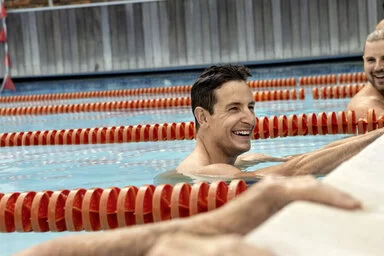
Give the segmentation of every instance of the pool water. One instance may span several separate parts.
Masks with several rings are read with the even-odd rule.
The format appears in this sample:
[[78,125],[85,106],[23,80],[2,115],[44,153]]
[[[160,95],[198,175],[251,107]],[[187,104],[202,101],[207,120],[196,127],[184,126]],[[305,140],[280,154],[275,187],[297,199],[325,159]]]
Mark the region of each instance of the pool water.
[[[153,184],[156,175],[174,169],[194,148],[194,140],[177,141],[146,142],[132,143],[84,145],[6,147],[0,148],[0,189],[1,193],[14,192],[52,190],[99,187],[104,188],[112,186],[122,187],[128,185],[140,186],[144,184]],[[127,110],[107,112],[96,112],[29,116],[0,116],[0,133],[8,132],[116,126],[194,121],[189,106],[164,109]],[[8,92],[4,95],[18,95],[135,88],[192,84],[198,75],[198,72],[178,72],[170,74],[144,75],[102,79],[23,83],[17,84],[18,92]],[[301,136],[252,141],[252,152],[261,152],[268,155],[279,156],[293,155],[315,150],[348,135],[321,135],[316,136]],[[344,110],[349,99],[327,100],[314,101],[308,93],[305,100],[257,102],[255,114],[259,117],[264,116],[327,112]],[[343,64],[269,68],[252,70],[253,75],[252,79],[265,79],[338,73],[361,72],[361,63],[345,63]],[[0,234],[0,255],[10,255],[30,246],[55,237],[69,234],[69,232],[57,233],[18,233]],[[137,97],[123,98],[104,98],[46,102],[30,102],[31,105],[64,104],[139,99],[139,98],[172,97],[168,95],[142,95]],[[0,107],[14,107],[25,106],[27,103],[1,103]],[[253,170],[277,163],[265,163],[247,169]]]

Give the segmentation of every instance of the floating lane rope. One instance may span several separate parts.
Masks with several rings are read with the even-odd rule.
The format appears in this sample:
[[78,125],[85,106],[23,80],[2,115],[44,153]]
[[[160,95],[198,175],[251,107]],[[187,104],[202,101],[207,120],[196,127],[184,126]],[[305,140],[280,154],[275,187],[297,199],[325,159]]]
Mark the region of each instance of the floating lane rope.
[[[180,123],[173,123],[119,126],[95,128],[35,131],[21,132],[0,133],[0,147],[16,146],[49,145],[99,144],[112,143],[142,142],[153,141],[195,139],[195,128],[193,122],[182,122]],[[367,112],[367,118],[356,120],[355,112],[351,111],[346,112],[342,111],[325,113],[325,112],[306,114],[293,114],[287,117],[286,115],[256,118],[256,124],[252,135],[252,139],[262,139],[291,136],[306,135],[347,134],[361,134],[383,127],[384,121],[384,116],[376,117],[375,111],[372,109]]]
[[[189,106],[191,105],[191,101],[190,97],[178,97],[176,98],[163,98],[127,101],[109,102],[84,103],[78,104],[53,105],[43,106],[16,107],[10,108],[0,108],[0,115],[6,116],[15,115],[40,115],[64,113],[87,112],[113,111],[117,110],[128,109],[162,108]],[[298,91],[298,92],[294,89],[288,90],[265,91],[252,93],[255,101],[269,101],[292,100],[297,100],[295,99],[303,100],[305,97],[303,88]]]
[[366,84],[355,84],[353,85],[330,86],[319,88],[315,87],[312,89],[312,93],[313,99],[332,99],[347,98],[352,97],[360,91],[365,85]]
[[296,80],[296,78],[292,77],[288,78],[277,79],[265,80],[257,80],[249,81],[248,83],[249,87],[254,88],[264,88],[283,87],[295,87],[297,83]]
[[234,180],[228,185],[222,181],[216,181],[210,184],[202,182],[191,185],[187,183],[179,183],[175,185],[165,184],[157,186],[151,185],[145,185],[138,188],[134,186],[128,186],[123,188],[113,187],[105,189],[98,188],[86,189],[82,188],[73,190],[45,191],[36,192],[30,191],[21,193],[17,192],[4,194],[0,193],[0,232],[44,232],[51,231],[55,232],[66,231],[79,231],[84,230],[89,231],[106,230],[115,228],[155,222],[178,218],[182,218],[213,210],[220,207],[246,190],[247,186],[244,180]]
[[323,85],[334,85],[338,84],[359,83],[364,83],[368,81],[364,72],[357,72],[359,73],[354,73],[332,74],[324,75],[312,76],[308,76],[300,77],[299,80],[299,85],[302,86]]
[[131,96],[145,94],[156,94],[179,93],[188,93],[191,89],[190,85],[165,87],[147,88],[128,89],[114,90],[97,91],[81,92],[64,93],[46,94],[40,94],[17,96],[5,96],[0,98],[0,103],[15,102],[38,101],[61,100],[74,99],[89,98],[112,97],[118,97]]
[[[119,97],[139,95],[146,94],[160,94],[183,93],[190,93],[192,85],[181,85],[177,86],[160,87],[150,88],[138,88],[132,89],[110,90],[100,91],[78,92],[66,93],[44,94],[34,95],[12,96],[5,96],[0,98],[0,103],[18,102],[35,101],[61,100],[70,99],[90,98],[111,97]],[[261,80],[249,81],[248,84],[251,88],[280,87],[292,87],[296,86],[296,78],[281,78],[283,79]]]
[[[36,101],[62,100],[69,99],[94,98],[107,97],[120,97],[147,94],[159,94],[182,93],[189,93],[191,89],[192,85],[180,85],[178,86],[174,86],[150,88],[142,88],[100,91],[78,92],[66,93],[44,94],[34,95],[12,96],[6,96],[0,97],[0,103]],[[316,85],[326,85],[352,83],[359,83],[368,82],[365,73],[361,72],[359,73],[353,73],[333,74],[314,76],[309,76],[299,77],[299,86]],[[257,80],[249,81],[248,84],[251,88],[264,88],[287,87],[294,87],[297,85],[296,78],[291,77],[289,78],[262,80]],[[7,83],[11,84],[10,76],[6,76]]]

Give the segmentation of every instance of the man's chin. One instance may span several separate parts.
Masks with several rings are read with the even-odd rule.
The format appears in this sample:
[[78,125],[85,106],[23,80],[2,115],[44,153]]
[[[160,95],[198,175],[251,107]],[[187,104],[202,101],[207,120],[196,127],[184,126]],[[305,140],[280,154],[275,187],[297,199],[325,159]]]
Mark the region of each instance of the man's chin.
[[370,83],[372,84],[372,86],[382,94],[384,94],[384,82],[380,82],[374,81]]
[[246,146],[238,147],[236,149],[236,153],[240,154],[239,155],[249,151],[251,147],[250,144]]

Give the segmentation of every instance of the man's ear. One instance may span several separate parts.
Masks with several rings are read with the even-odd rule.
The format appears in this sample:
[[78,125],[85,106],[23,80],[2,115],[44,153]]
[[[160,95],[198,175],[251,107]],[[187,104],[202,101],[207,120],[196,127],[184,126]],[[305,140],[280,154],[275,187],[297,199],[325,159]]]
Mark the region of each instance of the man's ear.
[[194,111],[194,115],[200,126],[201,127],[207,125],[208,116],[207,115],[209,114],[208,111],[201,107],[196,107]]

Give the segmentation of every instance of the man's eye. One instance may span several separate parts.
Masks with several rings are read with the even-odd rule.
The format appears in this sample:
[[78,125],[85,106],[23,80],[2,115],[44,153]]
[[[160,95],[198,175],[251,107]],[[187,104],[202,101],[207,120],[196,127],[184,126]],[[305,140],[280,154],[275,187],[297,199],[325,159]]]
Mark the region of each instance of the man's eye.
[[232,107],[228,110],[231,111],[237,111],[238,108],[236,107]]
[[249,109],[252,111],[254,111],[254,106],[249,106]]
[[370,63],[371,63],[375,62],[375,59],[370,59],[372,58],[365,60]]

